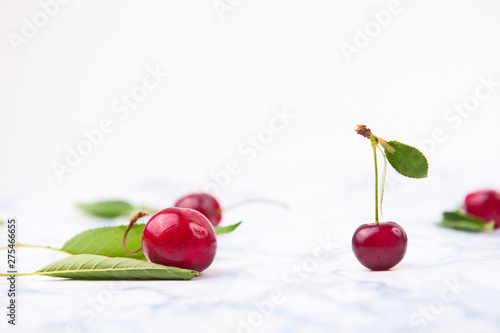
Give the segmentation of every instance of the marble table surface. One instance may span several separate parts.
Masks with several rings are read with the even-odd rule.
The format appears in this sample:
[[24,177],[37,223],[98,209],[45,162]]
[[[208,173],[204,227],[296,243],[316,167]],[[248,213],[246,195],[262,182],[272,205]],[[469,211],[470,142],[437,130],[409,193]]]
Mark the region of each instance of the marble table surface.
[[[367,270],[356,261],[350,246],[352,234],[359,224],[370,222],[372,215],[370,179],[361,179],[350,185],[342,184],[334,191],[320,191],[326,186],[324,182],[297,181],[292,185],[303,190],[292,192],[284,177],[270,182],[263,180],[240,181],[236,190],[228,190],[220,196],[228,203],[242,198],[263,195],[257,186],[265,184],[274,191],[266,191],[265,195],[284,199],[290,206],[289,211],[268,205],[251,205],[228,211],[223,220],[224,225],[242,220],[243,224],[234,233],[220,236],[217,257],[210,268],[191,281],[74,281],[38,276],[18,277],[18,324],[13,328],[2,315],[1,332],[241,332],[492,332],[500,332],[500,231],[486,234],[475,234],[436,227],[440,212],[461,199],[454,189],[441,190],[440,184],[429,185],[433,196],[416,194],[428,185],[401,186],[396,190],[388,190],[385,209],[404,227],[409,237],[409,247],[405,259],[391,271],[375,272]],[[73,190],[57,189],[2,200],[2,211],[19,219],[18,241],[26,243],[59,247],[72,235],[91,227],[125,224],[127,219],[102,221],[83,215],[73,207],[76,202],[106,195],[106,191],[93,186]],[[135,184],[133,194],[124,186],[108,193],[124,193],[126,199],[157,203],[159,193],[172,202],[176,194],[186,190],[167,182],[154,185],[150,183]],[[21,248],[19,252],[19,271],[30,272],[67,255],[49,250]],[[3,278],[0,282],[0,302],[5,313],[7,283]],[[0,241],[5,244],[5,226],[0,229]],[[0,270],[6,271],[6,259],[0,259]],[[402,197],[411,198],[411,206]]]

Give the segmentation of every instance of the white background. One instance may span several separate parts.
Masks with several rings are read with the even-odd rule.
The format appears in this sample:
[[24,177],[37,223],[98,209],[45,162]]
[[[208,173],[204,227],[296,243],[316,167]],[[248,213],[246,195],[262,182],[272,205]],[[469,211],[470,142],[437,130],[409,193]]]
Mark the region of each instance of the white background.
[[[73,1],[60,5],[56,13],[26,43],[13,46],[12,33],[21,36],[25,18],[32,22],[41,9],[37,1],[15,2],[2,1],[0,19],[0,120],[2,126],[0,180],[2,197],[29,191],[44,191],[47,187],[76,186],[89,183],[108,184],[148,179],[188,179],[196,189],[210,181],[209,173],[223,170],[229,160],[241,161],[242,171],[229,186],[237,186],[238,179],[256,178],[263,174],[289,172],[306,179],[316,172],[330,172],[333,180],[345,177],[333,171],[357,165],[360,173],[372,174],[372,162],[368,142],[353,133],[357,123],[365,123],[379,136],[418,146],[438,128],[444,129],[446,139],[429,154],[431,182],[439,175],[452,172],[456,182],[465,183],[467,188],[500,185],[497,179],[499,141],[496,126],[499,119],[500,91],[499,87],[458,125],[444,119],[446,111],[472,94],[481,77],[493,76],[494,81],[500,81],[498,3],[494,1],[402,1],[389,23],[348,61],[341,51],[342,42],[353,45],[358,29],[364,29],[375,21],[372,13],[388,8],[387,1],[338,2],[328,1],[235,1],[231,11],[217,12],[212,1]],[[110,118],[116,126],[82,162],[59,182],[53,170],[53,162],[64,163],[68,146],[74,148],[85,138],[81,131],[95,129],[103,118]],[[297,117],[248,164],[237,148],[249,136],[258,134],[268,123],[275,107],[287,109]],[[170,75],[123,121],[112,110],[113,102],[142,82],[147,66],[168,71]],[[491,185],[476,177],[490,171]]]
[[[396,15],[385,16],[384,27],[374,18],[388,12],[389,1],[152,1],[70,1],[52,8],[53,15],[27,39],[26,27],[44,15],[41,5],[51,1],[0,1],[0,220],[15,215],[19,220],[19,242],[60,246],[77,232],[106,223],[124,224],[126,218],[104,223],[79,213],[74,207],[77,202],[116,198],[159,207],[170,206],[178,196],[204,188],[234,160],[239,164],[239,174],[230,177],[217,194],[223,206],[248,197],[269,197],[287,202],[292,209],[286,212],[270,206],[250,206],[226,213],[223,224],[245,220],[239,230],[222,241],[214,265],[193,284],[147,284],[151,292],[178,292],[185,307],[163,302],[163,318],[148,310],[157,301],[143,296],[144,285],[137,281],[138,296],[131,297],[128,289],[91,324],[89,331],[119,323],[123,330],[144,331],[168,317],[178,329],[193,321],[193,312],[181,313],[195,302],[197,321],[209,318],[212,330],[234,332],[238,319],[229,295],[246,295],[248,308],[239,307],[239,315],[248,316],[254,300],[261,300],[277,279],[269,278],[270,270],[282,274],[282,266],[308,256],[318,236],[332,235],[339,246],[338,253],[323,260],[319,273],[305,283],[302,300],[282,306],[304,316],[279,311],[261,331],[290,332],[287,323],[308,332],[321,321],[325,327],[361,331],[376,324],[379,330],[416,329],[408,320],[415,310],[437,298],[445,280],[460,277],[470,290],[433,323],[429,331],[451,328],[495,331],[498,285],[495,275],[498,233],[476,235],[435,228],[442,211],[457,208],[466,192],[485,187],[500,188],[498,126],[500,119],[500,85],[463,117],[448,113],[456,106],[473,99],[483,80],[500,82],[499,5],[498,1],[400,1]],[[356,226],[373,220],[373,163],[370,143],[353,131],[360,122],[369,125],[377,136],[417,146],[425,152],[430,164],[428,180],[406,180],[389,170],[384,210],[387,219],[398,221],[407,231],[411,242],[405,259],[396,270],[372,275],[356,262],[349,245]],[[20,311],[25,327],[50,331],[75,317],[80,325],[85,319],[75,313],[75,308],[102,285],[53,283],[31,277],[21,280]],[[169,74],[124,120],[113,112],[113,103],[141,84],[149,69],[158,67]],[[58,179],[53,163],[65,163],[68,147],[73,150],[86,139],[82,133],[97,128],[103,119],[110,119],[114,126],[78,165]],[[285,109],[296,117],[250,161],[238,148],[267,129],[276,109]],[[37,258],[23,252],[21,271],[29,272],[51,262],[52,253],[36,252]],[[381,306],[364,307],[372,292],[371,280],[391,287],[378,289]],[[359,44],[362,30],[378,29],[348,58],[341,47]],[[197,304],[195,287],[208,295],[205,303]],[[232,9],[221,13],[213,5],[223,3]],[[314,299],[330,290],[333,299]],[[336,299],[340,290],[345,300]]]

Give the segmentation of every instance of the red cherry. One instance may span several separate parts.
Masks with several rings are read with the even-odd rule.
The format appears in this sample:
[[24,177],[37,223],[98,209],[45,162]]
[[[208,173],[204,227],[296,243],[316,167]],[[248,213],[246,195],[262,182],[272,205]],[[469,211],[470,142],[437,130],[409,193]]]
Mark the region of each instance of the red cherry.
[[469,194],[465,197],[464,204],[464,209],[467,214],[473,215],[487,222],[494,220],[495,222],[495,228],[500,228],[500,192],[493,190],[480,190]]
[[352,243],[353,252],[360,263],[366,267],[374,271],[387,270],[395,266],[404,258],[407,247],[407,235],[403,228],[398,224],[394,222],[383,222],[378,224],[365,224],[358,227],[353,236]]
[[213,226],[217,226],[220,222],[222,217],[222,211],[220,205],[216,199],[212,195],[205,193],[193,193],[180,198],[174,205],[176,207],[188,208],[196,210],[201,213],[211,222]]
[[165,209],[155,214],[146,225],[143,232],[142,241],[143,251],[148,260],[154,263],[188,269],[196,270],[200,272],[209,267],[213,261],[216,253],[217,243],[215,231],[211,223],[206,217],[196,210],[175,207]]

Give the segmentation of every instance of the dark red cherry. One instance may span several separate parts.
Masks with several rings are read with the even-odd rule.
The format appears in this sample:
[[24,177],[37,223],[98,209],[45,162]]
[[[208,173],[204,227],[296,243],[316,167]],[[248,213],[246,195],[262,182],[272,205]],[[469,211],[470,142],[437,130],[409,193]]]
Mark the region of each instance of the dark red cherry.
[[165,209],[155,214],[146,225],[143,232],[142,241],[143,251],[147,259],[151,262],[168,266],[173,266],[181,268],[196,270],[200,272],[209,267],[213,261],[216,253],[217,243],[215,231],[211,223],[206,217],[196,210],[174,207]]
[[188,208],[196,210],[203,214],[212,224],[213,226],[217,226],[220,222],[222,217],[222,211],[220,205],[216,199],[212,195],[205,193],[194,193],[185,196],[179,199],[174,205],[176,207]]
[[487,222],[494,220],[495,222],[495,228],[500,228],[500,192],[493,190],[489,189],[487,190],[482,190],[470,193],[465,197],[464,204],[464,209],[467,214],[473,215]]
[[378,224],[365,224],[358,227],[353,236],[352,243],[353,252],[360,263],[366,267],[374,271],[387,270],[395,266],[404,258],[407,248],[407,235],[403,228],[398,224],[394,222],[382,222]]

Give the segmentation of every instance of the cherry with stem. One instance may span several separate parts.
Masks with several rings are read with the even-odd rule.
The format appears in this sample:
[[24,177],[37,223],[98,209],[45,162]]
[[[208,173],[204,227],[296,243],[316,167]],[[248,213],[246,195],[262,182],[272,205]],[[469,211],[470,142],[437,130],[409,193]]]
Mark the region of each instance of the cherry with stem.
[[[375,219],[374,223],[364,224],[357,228],[352,239],[352,248],[355,255],[359,262],[366,267],[374,271],[387,270],[397,265],[404,258],[407,248],[407,235],[403,228],[398,224],[394,222],[379,222],[379,204],[381,209],[383,198],[385,183],[385,178],[388,160],[395,169],[403,175],[414,178],[423,178],[427,176],[427,170],[428,166],[426,158],[415,148],[396,141],[387,142],[381,138],[372,134],[371,130],[364,125],[359,125],[355,132],[370,140],[373,152],[375,175]],[[377,156],[377,148],[381,152],[384,158],[384,168],[379,201],[379,178]],[[384,147],[384,151],[380,147]]]
[[200,272],[208,268],[213,261],[216,253],[217,245],[217,239],[215,230],[211,222],[202,214],[198,211],[193,209],[176,207],[172,207],[161,210],[151,217],[145,226],[142,235],[142,247],[134,251],[130,251],[126,245],[126,238],[129,231],[139,218],[148,215],[142,211],[134,215],[124,233],[122,241],[123,249],[130,254],[135,254],[142,250],[146,258],[151,262],[163,265],[195,270]]

